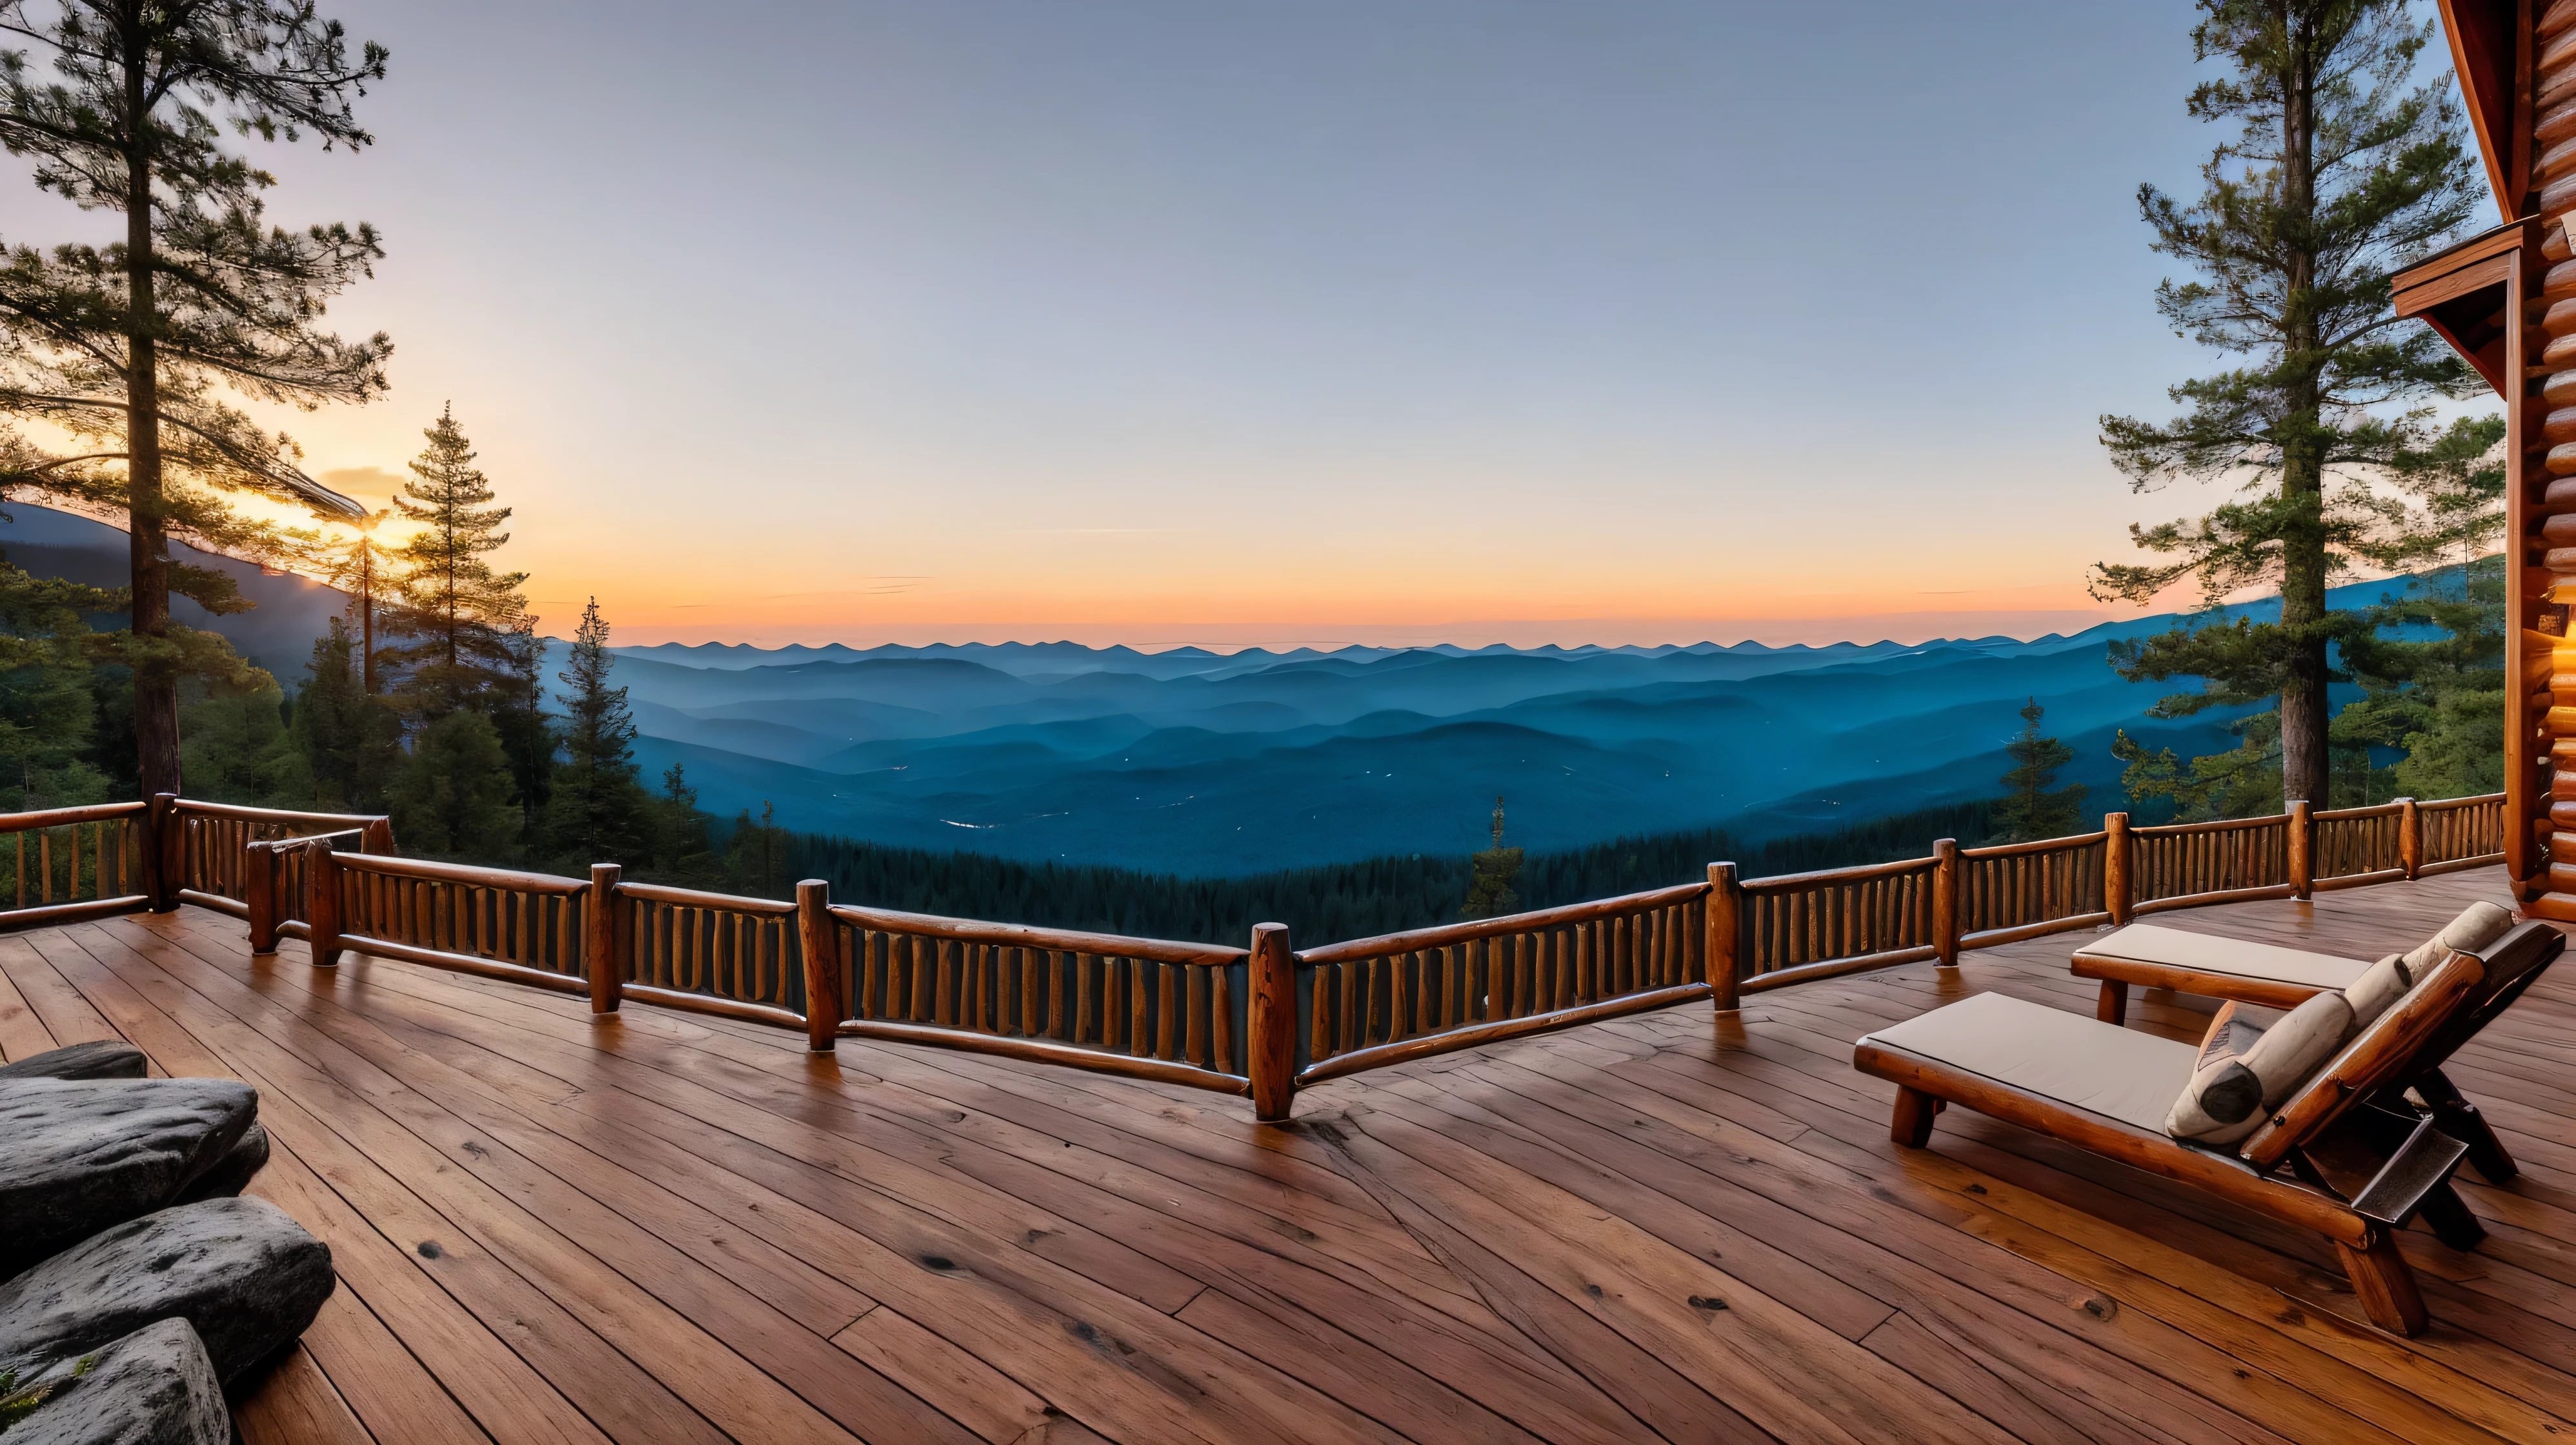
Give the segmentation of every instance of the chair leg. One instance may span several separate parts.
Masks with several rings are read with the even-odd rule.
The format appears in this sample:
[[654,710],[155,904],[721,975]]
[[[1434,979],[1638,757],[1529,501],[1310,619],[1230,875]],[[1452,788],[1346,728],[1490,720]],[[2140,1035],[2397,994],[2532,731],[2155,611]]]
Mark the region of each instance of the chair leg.
[[1898,1144],[1915,1148],[1926,1147],[1932,1131],[1938,1102],[1930,1093],[1900,1085],[1891,1125],[1891,1138]]
[[2354,1292],[2371,1322],[2384,1330],[2406,1337],[2418,1336],[2428,1327],[2428,1315],[2412,1271],[2401,1256],[2392,1233],[2374,1227],[2369,1245],[2358,1250],[2337,1240],[2334,1246],[2349,1276]]
[[2431,1231],[2447,1246],[2464,1252],[2476,1249],[2487,1236],[2487,1231],[2450,1184],[2446,1181],[2426,1196],[2419,1208],[2419,1216]]
[[2128,984],[2118,981],[2106,980],[2101,983],[2097,1015],[2101,1021],[2124,1026],[2128,996]]
[[2414,1087],[2430,1108],[2438,1125],[2448,1134],[2468,1144],[2467,1162],[2492,1184],[2502,1184],[2515,1177],[2519,1168],[2474,1104],[2467,1100],[2441,1072],[2435,1069],[2416,1081]]

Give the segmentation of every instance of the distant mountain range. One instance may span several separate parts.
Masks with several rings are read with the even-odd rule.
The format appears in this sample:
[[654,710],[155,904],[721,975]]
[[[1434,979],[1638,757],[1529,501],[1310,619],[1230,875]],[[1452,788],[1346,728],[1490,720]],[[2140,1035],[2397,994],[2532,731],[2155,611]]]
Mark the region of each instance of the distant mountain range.
[[[1232,875],[1390,854],[1482,848],[1495,795],[1506,797],[1511,841],[1553,851],[1624,836],[1718,825],[1751,842],[1996,794],[2020,706],[2034,696],[2079,760],[2064,774],[2118,807],[2114,730],[2193,753],[2226,747],[2225,715],[2164,724],[2142,716],[2168,685],[2123,683],[2104,663],[2105,643],[2169,627],[2162,614],[2031,641],[1994,637],[1905,645],[1454,648],[1144,652],[1064,643],[855,648],[669,644],[621,649],[615,680],[629,688],[648,775],[682,763],[707,810],[725,815],[770,803],[781,826],[906,846],[1097,863],[1192,875]],[[338,596],[315,583],[229,563],[258,610],[212,622],[292,687]],[[11,561],[92,581],[122,581],[124,534],[85,520],[22,505],[0,539]],[[2340,588],[2341,605],[2364,605],[2397,584]]]

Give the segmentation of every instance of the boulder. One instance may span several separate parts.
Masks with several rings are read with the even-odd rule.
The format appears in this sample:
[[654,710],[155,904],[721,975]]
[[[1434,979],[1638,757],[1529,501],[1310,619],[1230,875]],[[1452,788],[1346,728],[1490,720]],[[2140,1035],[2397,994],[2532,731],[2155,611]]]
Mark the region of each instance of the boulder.
[[0,1284],[0,1369],[24,1369],[100,1347],[155,1320],[181,1316],[195,1328],[219,1378],[227,1381],[293,1339],[309,1325],[335,1285],[329,1248],[275,1206],[257,1198],[221,1198],[177,1206],[107,1230]]
[[186,1320],[168,1319],[145,1326],[91,1353],[59,1360],[32,1384],[46,1393],[43,1402],[7,1429],[8,1445],[227,1445],[232,1438],[231,1421],[219,1382],[204,1348]]
[[0,1080],[0,1169],[0,1278],[16,1272],[96,1232],[169,1206],[187,1186],[224,1159],[254,1123],[257,1092],[237,1080],[30,1079]]
[[148,1076],[147,1060],[141,1050],[121,1041],[97,1041],[71,1045],[0,1065],[0,1080],[26,1078],[82,1079],[140,1079]]
[[229,1151],[187,1187],[176,1202],[184,1203],[239,1194],[266,1163],[270,1154],[269,1138],[263,1126],[254,1122]]

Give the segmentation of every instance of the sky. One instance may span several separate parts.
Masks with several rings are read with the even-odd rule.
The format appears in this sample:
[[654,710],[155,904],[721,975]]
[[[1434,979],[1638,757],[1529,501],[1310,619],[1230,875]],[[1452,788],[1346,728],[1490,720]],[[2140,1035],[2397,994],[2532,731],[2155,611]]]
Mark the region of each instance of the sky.
[[[359,109],[378,142],[356,155],[253,142],[276,222],[373,221],[389,255],[329,316],[343,334],[391,333],[391,396],[367,406],[277,415],[323,480],[381,506],[450,403],[515,520],[505,553],[556,635],[596,596],[620,643],[1043,640],[1176,644],[1812,642],[2069,631],[2130,612],[2086,597],[2087,564],[2128,558],[2127,525],[2206,511],[2210,488],[2134,496],[2095,441],[2100,413],[2164,414],[2166,385],[2217,366],[2158,320],[2138,183],[2192,192],[2214,134],[2187,116],[2189,3],[1745,4],[1727,0],[931,0],[830,4],[324,3],[393,58]],[[0,239],[103,239],[113,225],[0,178]]]

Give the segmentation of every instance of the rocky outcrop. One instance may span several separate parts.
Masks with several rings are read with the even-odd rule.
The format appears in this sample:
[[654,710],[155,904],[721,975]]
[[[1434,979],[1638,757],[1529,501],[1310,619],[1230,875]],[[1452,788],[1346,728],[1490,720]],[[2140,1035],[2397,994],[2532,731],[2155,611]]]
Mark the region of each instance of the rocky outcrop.
[[27,1078],[82,1079],[141,1079],[148,1076],[147,1059],[141,1050],[121,1041],[99,1041],[70,1045],[0,1066],[0,1080]]
[[110,1343],[158,1319],[183,1318],[193,1326],[219,1379],[228,1380],[302,1333],[335,1287],[329,1248],[275,1206],[257,1198],[223,1198],[170,1208],[103,1232],[0,1284],[0,1369],[40,1368]]
[[31,1079],[0,1080],[0,1224],[0,1278],[14,1273],[102,1229],[163,1208],[230,1155],[255,1122],[257,1092],[237,1080]]
[[205,1349],[186,1320],[170,1319],[148,1325],[91,1352],[62,1359],[30,1383],[44,1394],[43,1402],[7,1429],[7,1445],[227,1445],[233,1433],[220,1383]]

